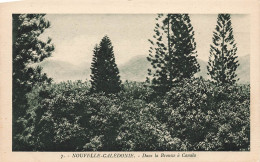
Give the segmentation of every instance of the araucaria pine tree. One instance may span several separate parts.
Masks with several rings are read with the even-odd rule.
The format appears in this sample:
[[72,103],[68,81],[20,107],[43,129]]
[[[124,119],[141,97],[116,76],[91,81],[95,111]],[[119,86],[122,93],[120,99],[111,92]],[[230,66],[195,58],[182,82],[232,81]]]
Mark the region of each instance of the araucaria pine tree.
[[12,98],[13,108],[13,150],[23,150],[26,146],[20,143],[19,144],[18,136],[24,129],[21,122],[18,122],[23,118],[28,107],[27,103],[26,94],[32,90],[35,85],[40,84],[50,83],[51,79],[47,77],[45,73],[42,73],[42,68],[30,66],[31,65],[42,61],[46,58],[50,56],[54,48],[50,38],[45,41],[38,38],[44,31],[46,29],[50,27],[50,22],[45,19],[45,14],[13,14],[13,38],[12,42],[13,56],[13,72],[12,76],[13,82],[13,94]]
[[93,51],[93,60],[91,66],[91,73],[92,71],[91,78],[91,90],[94,92],[117,93],[121,90],[120,84],[121,86],[121,79],[120,81],[119,71],[115,62],[115,60],[112,43],[111,42],[108,36],[104,36],[99,45],[100,46],[96,45]]
[[210,55],[208,64],[207,69],[208,69],[208,73],[214,81],[218,84],[236,84],[234,83],[238,80],[236,77],[236,70],[239,65],[236,54],[237,50],[237,49],[233,34],[233,30],[231,22],[231,18],[230,14],[219,14],[217,20],[217,24],[214,32],[213,33],[213,44],[210,45]]
[[152,40],[148,39],[151,45],[147,59],[151,62],[153,69],[148,69],[148,74],[151,78],[152,83],[152,87],[156,90],[166,92],[175,84],[173,83],[179,82],[186,78],[192,78],[196,72],[198,72],[200,67],[197,61],[196,56],[197,58],[196,44],[194,38],[194,33],[193,28],[191,24],[190,19],[188,14],[169,14],[165,15],[161,14],[158,14],[157,21],[154,31],[155,33]]

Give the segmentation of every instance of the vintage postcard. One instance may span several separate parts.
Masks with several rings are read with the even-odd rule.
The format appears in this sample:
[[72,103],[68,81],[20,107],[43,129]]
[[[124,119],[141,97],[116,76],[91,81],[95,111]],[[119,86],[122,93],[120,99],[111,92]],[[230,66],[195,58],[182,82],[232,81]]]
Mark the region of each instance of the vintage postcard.
[[0,44],[1,93],[0,122],[0,161],[199,161],[260,161],[259,92],[260,94],[259,16],[259,2],[254,0],[246,1],[239,0],[227,1],[152,1],[119,0],[99,1],[24,1],[0,4]]

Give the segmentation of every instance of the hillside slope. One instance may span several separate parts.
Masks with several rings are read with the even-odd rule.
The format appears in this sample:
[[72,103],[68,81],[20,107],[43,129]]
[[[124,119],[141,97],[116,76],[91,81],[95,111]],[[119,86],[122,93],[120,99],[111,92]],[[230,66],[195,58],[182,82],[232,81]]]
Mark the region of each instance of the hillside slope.
[[[67,62],[49,59],[37,64],[43,67],[43,72],[47,73],[49,77],[53,78],[55,82],[70,80],[83,80],[90,79],[91,70],[90,69],[90,63],[84,62],[78,65],[74,65]],[[147,69],[150,68],[150,64],[147,60],[145,55],[141,55],[134,57],[124,64],[119,66],[119,70],[120,74],[122,80],[145,81],[147,74]],[[237,74],[240,79],[239,83],[250,83],[250,55],[245,56],[239,57],[239,61],[240,65],[237,70]],[[198,59],[200,66],[200,72],[194,75],[197,77],[201,76],[206,79],[210,79],[210,77],[207,73],[207,62],[203,60]]]

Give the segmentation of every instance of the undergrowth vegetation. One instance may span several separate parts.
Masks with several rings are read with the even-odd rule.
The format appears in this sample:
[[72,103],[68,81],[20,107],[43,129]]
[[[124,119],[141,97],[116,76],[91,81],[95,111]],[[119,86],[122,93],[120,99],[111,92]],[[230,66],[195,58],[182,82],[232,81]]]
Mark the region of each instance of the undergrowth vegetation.
[[157,95],[146,83],[125,81],[122,85],[122,90],[116,94],[94,93],[90,91],[90,83],[81,81],[67,82],[37,86],[27,96],[29,106],[25,117],[20,120],[26,129],[17,137],[25,147],[24,150],[39,151],[153,151],[208,151],[249,150],[250,146],[250,116],[249,112],[250,102],[250,89],[249,85],[218,86],[201,78],[185,80],[181,83],[177,84],[168,92],[164,95]]

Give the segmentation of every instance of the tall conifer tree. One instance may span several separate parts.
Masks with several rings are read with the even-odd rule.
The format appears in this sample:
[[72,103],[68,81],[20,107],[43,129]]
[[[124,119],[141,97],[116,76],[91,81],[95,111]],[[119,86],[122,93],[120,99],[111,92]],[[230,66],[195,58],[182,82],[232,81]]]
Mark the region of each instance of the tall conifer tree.
[[213,44],[210,45],[210,55],[207,68],[208,69],[208,73],[214,81],[218,84],[233,84],[237,81],[236,76],[236,70],[239,65],[236,54],[237,50],[237,49],[233,34],[233,30],[231,22],[231,18],[230,14],[219,14],[217,20],[217,24],[214,32],[213,33]]
[[116,93],[120,91],[121,79],[120,81],[119,71],[115,62],[115,60],[112,43],[111,42],[108,36],[104,36],[99,45],[99,46],[96,45],[93,51],[93,60],[91,66],[91,73],[92,71],[91,78],[91,83],[92,87],[91,90],[95,92]]
[[147,40],[151,43],[151,46],[149,50],[149,55],[147,58],[148,61],[150,61],[153,68],[152,69],[148,69],[148,74],[150,77],[146,79],[149,83],[151,80],[152,86],[156,91],[160,91],[165,92],[170,88],[171,84],[170,80],[168,77],[173,75],[169,74],[172,72],[169,70],[170,64],[170,55],[169,57],[171,47],[170,34],[169,21],[169,17],[165,18],[165,15],[159,13],[156,19],[157,22],[154,30],[155,34],[153,35],[153,39],[151,39]]
[[181,14],[177,15],[172,15],[171,18],[176,21],[172,21],[172,30],[174,34],[172,39],[174,44],[173,61],[174,67],[173,72],[174,70],[175,81],[179,82],[186,78],[191,78],[196,73],[199,71],[200,67],[197,61],[196,56],[197,58],[196,43],[194,37],[194,33],[192,25],[188,14]]
[[33,67],[29,65],[40,62],[49,57],[54,49],[54,47],[51,43],[51,39],[49,37],[47,41],[40,40],[39,37],[46,29],[50,27],[50,22],[45,19],[45,14],[13,14],[13,36],[12,40],[13,58],[12,62],[13,64],[13,94],[12,98],[13,108],[13,146],[13,150],[23,149],[23,144],[19,144],[17,139],[17,135],[21,133],[24,129],[21,122],[17,122],[24,117],[24,116],[28,106],[27,103],[26,95],[35,85],[40,84],[50,83],[51,79],[47,77],[45,73],[42,73],[42,67]]
[[193,77],[195,73],[199,71],[199,65],[196,58],[197,56],[196,48],[196,44],[194,38],[194,33],[193,28],[190,22],[189,14],[169,14],[165,15],[161,14],[158,14],[156,26],[155,25],[153,40],[149,40],[151,45],[147,59],[152,63],[153,69],[148,69],[148,75],[151,76],[152,82],[152,86],[157,90],[164,92],[168,91],[174,84],[175,82],[179,82],[184,79]]

